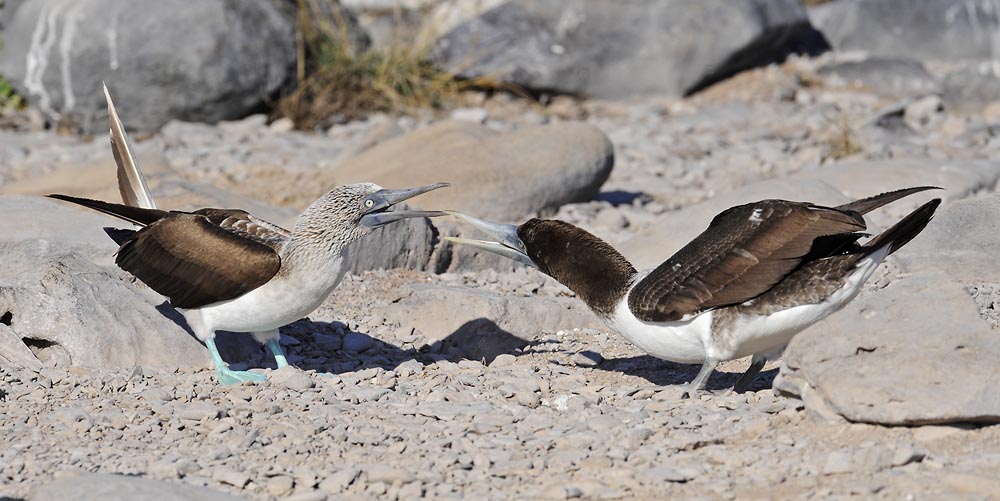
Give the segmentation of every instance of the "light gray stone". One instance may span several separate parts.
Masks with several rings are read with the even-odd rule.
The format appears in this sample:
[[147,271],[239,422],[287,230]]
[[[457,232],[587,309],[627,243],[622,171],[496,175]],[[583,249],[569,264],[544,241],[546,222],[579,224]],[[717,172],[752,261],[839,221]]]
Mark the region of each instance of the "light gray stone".
[[27,496],[27,501],[59,501],[69,499],[84,501],[232,501],[245,499],[214,489],[131,476],[96,473],[84,473],[77,476],[72,476],[44,483],[34,487]]
[[870,57],[861,60],[836,62],[819,68],[818,74],[833,78],[835,83],[841,83],[857,87],[861,86],[873,89],[882,94],[893,96],[902,96],[923,95],[940,91],[941,84],[934,76],[930,74],[920,61],[906,58]]
[[156,130],[172,118],[212,122],[241,116],[252,110],[288,82],[293,75],[296,58],[294,28],[291,13],[266,0],[231,2],[213,0],[191,4],[182,0],[118,2],[113,0],[40,0],[21,4],[4,33],[4,43],[0,53],[0,71],[33,105],[53,117],[79,125],[88,132],[106,131],[106,110],[100,84],[107,81],[119,108],[129,110],[129,125],[138,130]]
[[995,54],[994,34],[1000,25],[996,8],[988,2],[956,2],[936,0],[842,0],[823,3],[808,10],[808,16],[812,23],[826,38],[834,49],[840,51],[858,50],[881,56],[927,59],[992,58]]
[[287,389],[300,392],[312,388],[315,384],[309,374],[302,370],[289,365],[276,370],[268,376],[268,380],[272,383],[278,385]]
[[994,383],[1000,378],[1000,368],[996,363],[1000,353],[995,331],[981,318],[971,297],[965,289],[946,274],[935,271],[919,271],[893,280],[887,287],[862,295],[839,312],[794,337],[783,355],[784,365],[774,386],[781,391],[796,394],[798,389],[810,384],[824,404],[850,421],[895,425],[911,425],[958,422],[1000,423],[1000,397]]
[[437,17],[450,18],[447,23],[430,23],[440,36],[431,55],[441,64],[463,77],[490,77],[531,89],[548,90],[610,98],[647,94],[684,95],[744,69],[780,60],[813,32],[801,3],[793,0],[757,0],[723,4],[693,0],[652,0],[615,3],[593,0],[572,2],[525,0],[483,2],[471,1],[442,5]]
[[897,256],[906,267],[913,269],[935,268],[943,271],[953,279],[968,284],[983,282],[1000,283],[1000,269],[997,259],[1000,254],[1000,202],[1000,194],[992,194],[956,201],[942,206],[926,229]]

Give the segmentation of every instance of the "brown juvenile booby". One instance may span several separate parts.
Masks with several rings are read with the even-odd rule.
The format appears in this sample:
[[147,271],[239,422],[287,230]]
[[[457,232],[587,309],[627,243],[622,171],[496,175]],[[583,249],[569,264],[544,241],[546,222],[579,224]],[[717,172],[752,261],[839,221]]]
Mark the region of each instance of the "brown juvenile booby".
[[157,210],[108,96],[112,146],[119,170],[119,183],[126,205],[55,194],[50,197],[78,204],[133,223],[141,229],[104,229],[118,245],[116,264],[168,299],[183,314],[197,337],[207,343],[221,384],[264,380],[263,374],[230,370],[218,352],[214,340],[216,330],[251,333],[256,340],[268,346],[280,368],[288,364],[278,342],[278,328],[300,319],[316,309],[340,282],[346,270],[344,264],[349,244],[370,234],[374,229],[407,218],[440,216],[444,212],[408,210],[388,211],[393,205],[448,184],[440,183],[411,189],[389,190],[369,182],[336,187],[308,206],[290,231],[238,209],[202,209],[190,212]]
[[843,307],[855,297],[881,261],[915,237],[931,219],[941,199],[928,202],[874,238],[859,244],[866,228],[863,214],[910,194],[934,188],[918,187],[889,192],[836,207],[780,200],[766,200],[729,208],[716,216],[705,231],[660,265],[646,272],[638,272],[625,257],[608,244],[580,228],[558,220],[532,219],[518,226],[486,221],[452,211],[446,211],[489,233],[491,240],[470,240],[446,236],[446,240],[493,252],[539,269],[574,291],[609,327],[652,356],[679,363],[702,363],[702,368],[687,390],[703,390],[719,362],[752,355],[751,365],[733,388],[742,393],[768,360],[777,357],[795,334]]

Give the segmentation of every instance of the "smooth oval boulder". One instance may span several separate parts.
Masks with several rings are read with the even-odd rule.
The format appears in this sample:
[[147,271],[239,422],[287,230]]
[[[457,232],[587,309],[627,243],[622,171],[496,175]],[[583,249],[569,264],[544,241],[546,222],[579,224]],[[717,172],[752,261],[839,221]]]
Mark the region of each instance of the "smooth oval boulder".
[[[426,40],[441,35],[434,43],[432,57],[454,73],[467,78],[487,77],[533,89],[585,94],[605,98],[619,98],[638,95],[685,95],[743,70],[781,60],[792,51],[810,45],[809,40],[815,33],[799,0],[747,0],[736,2],[706,2],[698,0],[631,0],[626,2],[537,0],[471,1],[442,4],[428,25],[438,33],[424,33]],[[818,37],[813,37],[816,51],[826,46]]]
[[0,49],[0,73],[35,107],[53,119],[78,126],[85,132],[106,131],[106,108],[100,82],[107,82],[119,109],[128,111],[129,130],[156,130],[173,118],[210,122],[243,116],[265,101],[292,79],[296,58],[294,25],[291,14],[270,0],[207,0],[195,2],[180,0],[37,0],[20,4],[3,33],[3,45]]
[[332,170],[332,179],[325,181],[326,186],[371,181],[387,188],[410,187],[444,181],[451,183],[451,187],[430,192],[412,201],[425,209],[453,209],[494,220],[514,222],[538,211],[557,208],[563,204],[593,200],[610,174],[614,160],[613,147],[605,134],[592,125],[572,122],[523,128],[509,133],[501,133],[481,125],[458,121],[444,121],[382,143],[344,162]]
[[[889,286],[873,291],[867,291],[840,311],[793,338],[783,356],[783,366],[774,386],[781,393],[802,396],[807,408],[821,415],[841,416],[849,421],[894,425],[916,425],[970,422],[983,423],[1000,423],[1000,393],[996,386],[1000,378],[1000,345],[996,331],[980,316],[973,298],[961,284],[946,273],[929,270],[891,278]],[[905,246],[897,254],[905,254],[911,246]]]

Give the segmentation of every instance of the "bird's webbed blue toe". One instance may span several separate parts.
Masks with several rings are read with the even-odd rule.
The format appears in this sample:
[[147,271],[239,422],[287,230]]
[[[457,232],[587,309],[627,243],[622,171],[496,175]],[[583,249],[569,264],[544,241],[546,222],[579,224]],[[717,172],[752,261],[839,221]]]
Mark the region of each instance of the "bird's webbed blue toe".
[[267,377],[263,374],[247,371],[234,371],[227,368],[222,368],[217,370],[217,373],[220,384],[229,385],[239,384],[248,381],[256,383],[264,381]]

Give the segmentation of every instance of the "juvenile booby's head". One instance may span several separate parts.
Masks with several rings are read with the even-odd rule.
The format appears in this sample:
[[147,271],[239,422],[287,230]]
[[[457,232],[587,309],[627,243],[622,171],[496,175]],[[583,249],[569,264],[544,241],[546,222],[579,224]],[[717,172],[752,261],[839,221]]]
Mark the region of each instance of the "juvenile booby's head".
[[318,199],[306,209],[296,226],[296,233],[301,232],[314,235],[332,232],[342,240],[351,241],[361,238],[375,229],[403,219],[441,216],[447,214],[441,211],[403,210],[390,210],[396,204],[430,191],[448,186],[448,183],[439,183],[410,189],[384,189],[375,183],[358,183],[336,187]]
[[445,237],[448,241],[488,251],[536,268],[555,279],[572,290],[595,311],[605,313],[624,292],[636,271],[626,258],[610,245],[587,231],[562,221],[533,218],[518,226],[487,221],[453,211],[445,212],[471,224],[489,235],[490,240],[481,240]]

